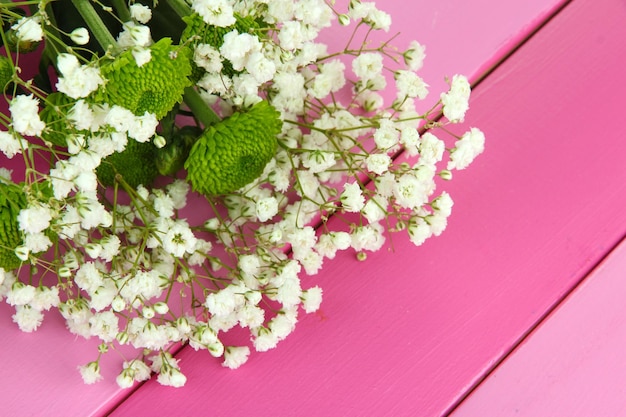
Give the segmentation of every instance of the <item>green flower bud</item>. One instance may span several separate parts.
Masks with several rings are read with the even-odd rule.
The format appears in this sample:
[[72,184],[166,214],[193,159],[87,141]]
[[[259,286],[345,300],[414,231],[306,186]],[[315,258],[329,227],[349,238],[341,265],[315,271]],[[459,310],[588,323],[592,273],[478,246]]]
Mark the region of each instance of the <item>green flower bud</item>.
[[202,129],[195,126],[184,126],[177,131],[167,142],[165,146],[157,151],[156,160],[156,165],[161,175],[174,175],[182,169],[189,154],[191,148],[198,138],[202,133]]
[[237,113],[215,125],[208,128],[193,146],[184,166],[188,173],[188,178],[194,190],[206,196],[224,195],[237,190],[258,178],[267,164],[275,154],[277,145],[276,136],[281,132],[282,126],[279,113],[265,101],[261,101],[246,112]]

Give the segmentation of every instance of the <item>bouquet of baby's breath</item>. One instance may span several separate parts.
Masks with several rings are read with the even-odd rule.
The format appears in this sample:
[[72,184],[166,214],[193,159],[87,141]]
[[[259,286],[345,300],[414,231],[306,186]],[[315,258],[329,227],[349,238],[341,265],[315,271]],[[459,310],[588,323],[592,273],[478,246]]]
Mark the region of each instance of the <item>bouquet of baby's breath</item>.
[[[272,349],[294,329],[300,310],[313,313],[320,305],[323,291],[318,287],[302,288],[301,276],[319,274],[325,259],[333,259],[339,250],[352,250],[360,260],[382,247],[388,233],[406,231],[416,246],[445,229],[452,206],[450,195],[435,189],[484,150],[484,135],[475,127],[460,137],[449,133],[443,126],[463,120],[471,91],[467,79],[457,74],[448,80],[450,87],[428,111],[416,111],[429,90],[419,74],[426,49],[414,40],[402,50],[388,42],[371,42],[372,32],[390,30],[391,17],[370,3],[353,0],[343,8],[322,0],[178,0],[145,1],[45,0],[0,3],[4,52],[0,59],[0,84],[7,102],[0,124],[0,296],[16,309],[12,320],[26,333],[39,328],[45,311],[55,307],[64,318],[71,333],[102,341],[93,362],[78,367],[86,384],[99,380],[101,355],[125,344],[136,348],[136,357],[126,358],[116,382],[126,388],[156,373],[161,384],[179,386],[186,382],[171,349],[184,343],[223,359],[223,365],[235,369],[247,360],[251,347],[258,352]],[[354,28],[332,49],[316,41],[319,32],[334,23]],[[224,346],[223,334],[236,327],[250,330],[250,345]],[[396,92],[394,100],[384,99],[383,90]],[[449,144],[435,135],[442,131]]]

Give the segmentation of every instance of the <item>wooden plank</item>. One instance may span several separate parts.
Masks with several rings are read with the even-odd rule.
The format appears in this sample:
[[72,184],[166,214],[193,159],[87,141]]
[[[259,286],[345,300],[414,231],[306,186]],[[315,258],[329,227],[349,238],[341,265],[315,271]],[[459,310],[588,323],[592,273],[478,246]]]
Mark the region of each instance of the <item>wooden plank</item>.
[[[2,375],[3,400],[0,404],[0,415],[103,415],[128,393],[117,388],[114,379],[123,359],[114,353],[103,359],[102,365],[105,381],[93,386],[84,386],[75,366],[95,358],[97,343],[77,338],[65,331],[61,318],[55,314],[48,314],[40,330],[35,334],[20,333],[11,321],[12,309],[4,304],[0,306],[0,324],[5,340],[0,351],[5,359]],[[471,75],[476,79],[530,32],[542,20],[561,4],[564,0],[530,0],[513,5],[494,0],[436,2],[421,0],[412,2],[409,14],[405,2],[394,0],[385,3],[385,8],[391,11],[403,33],[400,39],[406,43],[415,37],[428,46],[428,56],[423,76],[432,84],[431,98],[436,99],[443,88],[441,76],[458,72]],[[365,268],[374,272],[376,264],[357,264],[349,257],[338,262],[320,281],[327,289],[327,303],[321,315],[305,318],[293,342],[286,343],[269,355],[255,356],[247,368],[233,373],[225,372],[211,359],[206,366],[198,371],[215,373],[216,378],[229,378],[232,384],[242,380],[263,385],[272,381],[267,366],[273,367],[285,358],[290,358],[291,363],[302,360],[305,350],[294,356],[294,351],[317,340],[326,344],[308,364],[322,371],[327,366],[336,367],[335,359],[345,358],[346,351],[332,360],[334,349],[362,349],[352,337],[362,330],[353,323],[364,321],[371,312],[344,308],[354,302],[354,296],[368,306],[368,290],[358,291],[354,268]],[[198,385],[186,390],[169,392],[181,399],[196,395]],[[346,287],[333,287],[332,277],[337,274],[344,275]],[[280,378],[287,384],[292,384],[297,367],[291,367],[290,371]],[[428,313],[421,305],[411,308],[416,319]],[[381,262],[397,262],[403,257],[380,255]],[[392,306],[394,314],[404,311],[407,307],[402,303]],[[363,357],[351,362],[350,367],[361,369]],[[332,385],[333,370],[329,368],[324,373]],[[389,331],[385,346],[398,337]],[[354,395],[344,409],[350,408],[359,397]],[[371,350],[363,353],[375,361],[375,352]],[[0,165],[11,168],[11,163],[2,158]],[[429,331],[420,330],[420,337],[428,337]],[[324,394],[330,386],[324,386],[319,395]],[[198,360],[207,361],[205,355],[198,355]],[[392,356],[402,352],[389,350]],[[423,291],[414,288],[418,296]],[[143,415],[143,411],[131,415]],[[368,279],[362,282],[367,287]],[[374,372],[369,378],[378,376]]]
[[595,416],[620,416],[626,414],[625,388],[626,384],[626,355],[623,348],[626,343],[626,314],[624,308],[626,293],[626,241],[623,241],[609,256],[559,308],[544,321],[515,352],[508,357],[453,413],[453,417],[474,416],[568,416],[572,417]]
[[320,314],[303,318],[295,334],[274,351],[253,357],[243,369],[225,372],[213,358],[186,349],[178,356],[189,379],[184,391],[174,391],[149,381],[112,414],[121,416],[146,412],[229,415],[261,415],[432,416],[446,414],[563,296],[569,292],[626,233],[626,172],[623,167],[626,146],[621,107],[607,103],[619,103],[626,93],[626,85],[619,83],[626,59],[623,45],[625,10],[621,0],[576,0],[476,88],[471,107],[471,122],[482,127],[489,137],[488,150],[467,173],[461,173],[450,189],[456,203],[448,232],[417,250],[404,238],[394,238],[395,254],[378,253],[362,264],[346,254],[326,267],[324,274],[310,282],[323,286],[326,298]]

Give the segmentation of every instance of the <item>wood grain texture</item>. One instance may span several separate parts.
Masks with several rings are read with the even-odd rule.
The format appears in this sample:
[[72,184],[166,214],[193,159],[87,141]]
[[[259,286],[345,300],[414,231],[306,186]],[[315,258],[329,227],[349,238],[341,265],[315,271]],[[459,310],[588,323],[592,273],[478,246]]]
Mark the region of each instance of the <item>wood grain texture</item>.
[[[259,408],[301,415],[298,410],[314,410],[328,396],[328,403],[320,409],[324,414],[334,409],[345,415],[362,414],[378,396],[388,398],[370,411],[376,415],[384,406],[386,410],[406,411],[405,405],[390,406],[390,402],[402,395],[421,392],[418,404],[427,403],[425,410],[438,410],[453,400],[444,396],[457,394],[457,389],[442,388],[445,378],[429,382],[425,390],[422,368],[442,346],[443,337],[462,317],[461,310],[450,310],[449,303],[456,303],[454,293],[442,299],[449,287],[457,288],[456,280],[470,280],[454,269],[438,271],[442,258],[450,248],[452,256],[462,248],[448,246],[465,229],[461,226],[458,233],[430,246],[422,253],[399,241],[398,254],[378,254],[371,263],[356,263],[350,255],[329,265],[323,277],[306,283],[324,285],[327,300],[320,314],[304,318],[292,341],[287,341],[269,355],[255,355],[248,366],[236,372],[224,371],[216,361],[202,354],[185,351],[183,364],[193,384],[186,390],[166,390],[166,396],[155,401],[149,397],[160,391],[149,388],[132,399],[128,413],[122,410],[117,415],[142,415],[148,410],[157,415],[170,414],[171,408],[160,409],[163,399],[176,409],[183,402],[192,404],[188,414],[199,414],[207,402],[222,397],[222,403],[215,409],[217,414],[229,414],[234,400],[233,392],[255,392],[254,396],[245,395],[240,411],[258,415]],[[96,358],[96,341],[77,338],[65,331],[60,316],[49,312],[38,334],[22,334],[11,321],[12,309],[4,304],[0,305],[0,327],[6,341],[0,349],[5,361],[2,372],[2,397],[0,415],[59,415],[74,416],[101,415],[121,401],[128,392],[117,388],[114,379],[124,358],[114,353],[102,360],[105,381],[93,386],[84,386],[75,366]],[[443,88],[442,74],[466,73],[475,79],[496,62],[564,0],[531,0],[510,5],[494,0],[412,1],[409,14],[405,2],[394,0],[381,3],[394,17],[402,33],[400,40],[406,44],[415,37],[428,46],[424,76],[431,85],[433,100]],[[459,181],[460,198],[466,192],[465,207],[474,203],[463,187],[484,179],[467,175],[465,181]],[[408,275],[409,283],[404,285],[399,269],[407,276],[406,257],[414,258],[415,271]],[[293,397],[288,409],[279,410],[277,397]],[[463,219],[453,220],[452,230],[467,221],[474,223],[471,210]],[[406,382],[406,377],[396,380],[398,369],[409,368],[412,381]],[[5,159],[0,159],[0,166],[13,166]],[[490,169],[488,165],[480,169],[483,176]],[[437,301],[424,303],[431,296]],[[437,397],[435,402],[426,398]],[[474,305],[470,295],[468,303]]]
[[623,168],[626,130],[618,103],[626,93],[626,85],[619,84],[626,57],[623,50],[625,4],[618,0],[603,1],[575,0],[475,89],[470,116],[472,123],[484,129],[488,137],[487,151],[468,172],[459,173],[450,190],[456,204],[448,232],[417,250],[404,238],[393,239],[395,254],[378,253],[362,264],[346,255],[326,266],[325,273],[309,282],[325,288],[325,301],[319,314],[303,318],[295,334],[272,352],[253,356],[249,364],[235,372],[224,371],[212,358],[185,349],[180,355],[181,365],[190,379],[184,391],[174,391],[148,382],[117,409],[113,416],[132,415],[141,412],[229,415],[256,415],[433,416],[445,414],[557,303],[561,300],[623,236],[626,230],[626,172]]
[[504,362],[453,413],[452,417],[479,416],[556,416],[580,417],[591,416],[626,416],[626,354],[623,349],[626,342],[626,315],[623,302],[626,297],[626,241],[623,241],[560,307]]

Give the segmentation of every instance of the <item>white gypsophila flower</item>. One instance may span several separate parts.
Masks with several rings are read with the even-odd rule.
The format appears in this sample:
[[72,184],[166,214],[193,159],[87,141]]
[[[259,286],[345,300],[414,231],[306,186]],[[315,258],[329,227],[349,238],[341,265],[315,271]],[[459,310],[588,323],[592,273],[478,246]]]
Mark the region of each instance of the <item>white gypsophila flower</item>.
[[385,241],[384,230],[383,226],[378,223],[368,225],[355,228],[351,235],[352,240],[351,245],[357,252],[360,251],[366,250],[374,252],[379,250],[383,245]]
[[[302,291],[299,278],[296,276],[287,276],[280,286],[277,290],[274,296],[275,300],[279,302],[286,307],[291,307],[296,306],[301,302],[300,298]],[[313,252],[311,249],[307,253]]]
[[170,227],[163,238],[163,249],[169,253],[176,257],[181,257],[186,253],[193,253],[196,242],[196,238],[186,222],[182,220],[178,220]]
[[254,335],[253,342],[254,349],[258,352],[264,352],[269,350],[275,348],[279,340],[273,332],[268,329],[264,327],[260,327],[252,330]]
[[366,159],[366,166],[369,171],[374,173],[378,175],[381,175],[388,170],[390,165],[392,161],[390,156],[386,154],[370,154]]
[[167,192],[173,203],[175,209],[181,209],[186,206],[187,202],[187,197],[190,190],[190,185],[185,181],[180,179],[176,179],[166,187]]
[[447,168],[449,170],[456,169],[461,170],[467,168],[476,157],[481,154],[484,150],[485,137],[482,131],[477,128],[472,128],[467,132],[457,141],[456,140],[455,147],[451,153]]
[[17,217],[20,230],[21,230],[27,233],[38,233],[48,228],[53,216],[53,211],[46,205],[37,203],[21,210]]
[[365,90],[356,96],[356,102],[367,112],[371,112],[381,110],[384,104],[384,99],[382,95],[374,91],[369,90]]
[[306,313],[312,313],[317,311],[321,305],[323,293],[322,288],[316,286],[310,288],[302,293],[302,297],[303,301],[302,304],[304,309]]
[[21,154],[23,150],[28,146],[28,143],[18,136],[6,131],[0,131],[0,150],[7,158],[11,159],[17,154]]
[[363,214],[370,224],[376,223],[384,219],[387,214],[386,210],[387,208],[388,202],[383,196],[376,195],[367,200],[365,205],[361,212]]
[[225,348],[224,353],[224,360],[222,366],[232,369],[237,369],[247,361],[250,353],[249,347],[245,346],[230,346]]
[[141,116],[135,116],[132,124],[128,130],[128,136],[134,139],[138,142],[148,142],[155,133],[159,122],[155,114],[146,112]]
[[471,88],[469,82],[465,76],[459,75],[455,75],[451,82],[450,91],[441,94],[441,100],[443,107],[443,114],[450,122],[463,122],[465,114],[469,108],[469,103]]
[[[4,181],[9,182],[13,181],[12,180],[12,170],[2,167],[0,167],[0,183]],[[1,276],[1,271],[0,274]],[[1,285],[1,281],[0,283]]]
[[294,305],[294,308],[288,308],[281,310],[281,312],[268,323],[268,327],[277,339],[278,341],[282,340],[290,334],[295,328],[297,321],[297,310]]
[[413,209],[420,207],[428,201],[428,191],[423,182],[418,179],[413,173],[406,173],[399,178],[394,185],[393,192],[396,201],[402,208]]
[[255,305],[249,304],[251,303],[247,303],[236,312],[236,318],[238,322],[241,327],[255,328],[262,325],[265,320],[265,310]]
[[140,23],[145,24],[151,20],[152,16],[152,10],[147,6],[137,3],[130,5],[129,10],[132,18]]
[[24,332],[32,332],[36,330],[41,324],[43,320],[43,313],[39,310],[32,307],[28,305],[20,305],[16,307],[16,313],[12,317],[13,322],[17,324],[20,330]]
[[396,146],[399,142],[400,135],[400,131],[396,127],[393,121],[389,119],[382,119],[380,122],[380,127],[375,131],[373,136],[375,142],[378,149],[385,151],[389,150]]
[[194,51],[193,59],[195,64],[199,67],[204,69],[210,73],[221,73],[223,66],[221,56],[218,50],[212,46],[208,44],[199,43],[195,46]]
[[233,8],[228,0],[193,0],[191,5],[194,11],[199,14],[208,25],[220,27],[228,27],[233,25],[236,21]]
[[404,61],[407,66],[409,70],[416,71],[420,70],[422,67],[426,56],[425,51],[425,46],[421,45],[417,40],[411,41],[407,50],[403,54]]
[[89,42],[90,38],[90,36],[88,30],[84,27],[80,27],[75,29],[70,33],[70,38],[75,44],[80,45],[85,45]]
[[383,58],[381,54],[367,52],[369,53],[363,53],[356,57],[352,62],[352,69],[356,76],[360,78],[364,83],[381,75],[383,68]]
[[448,217],[450,216],[454,203],[451,197],[448,193],[444,191],[441,195],[432,201],[431,204],[432,208],[443,216]]
[[79,130],[89,130],[94,122],[95,116],[88,103],[83,100],[84,99],[79,99],[71,108],[67,115],[67,120],[71,122],[74,127]]
[[418,246],[422,245],[425,241],[433,235],[432,231],[429,225],[423,218],[419,217],[413,217],[409,222],[408,227],[408,231],[409,237],[411,241],[414,245]]
[[15,30],[17,38],[21,41],[32,42],[38,42],[43,40],[43,30],[41,26],[41,16],[37,15],[36,16],[24,17],[20,18],[15,24],[11,26],[11,29]]
[[134,59],[137,66],[141,67],[150,62],[152,57],[151,49],[147,47],[142,47],[136,46],[131,49],[131,53]]
[[363,196],[361,188],[358,183],[345,183],[344,186],[344,190],[341,195],[340,199],[342,206],[346,211],[351,212],[359,212],[364,207],[365,201],[365,197]]
[[255,79],[259,84],[272,80],[276,71],[276,67],[274,63],[270,60],[266,58],[262,52],[253,52],[249,57],[245,64],[245,68]]
[[433,235],[438,237],[446,229],[447,225],[447,216],[442,215],[440,212],[434,212],[434,214],[429,215],[425,217],[425,220],[429,225]]
[[223,43],[219,50],[221,55],[230,61],[234,69],[238,71],[243,70],[251,54],[262,50],[262,46],[257,36],[246,33],[239,34],[236,29],[224,35],[223,39]]
[[36,292],[36,288],[33,286],[28,284],[24,284],[20,282],[15,282],[10,288],[6,296],[6,300],[7,304],[14,306],[26,305],[31,303],[35,296]]
[[409,156],[415,156],[419,154],[420,137],[419,133],[417,129],[413,127],[405,127],[401,129],[400,138],[400,143],[404,148],[408,155]]
[[265,222],[273,218],[278,212],[278,201],[274,196],[263,198],[258,200],[255,205],[255,213],[258,220],[262,222]]
[[120,238],[116,235],[110,235],[101,240],[101,246],[102,249],[99,255],[100,258],[106,262],[110,262],[113,258],[119,254],[119,249],[121,245]]
[[420,164],[429,165],[434,165],[442,160],[445,149],[445,144],[442,140],[438,139],[435,135],[429,132],[425,132],[422,136],[419,144]]
[[18,95],[12,99],[9,108],[11,115],[13,129],[18,133],[29,136],[40,136],[45,127],[45,123],[40,118],[38,113],[39,109],[39,100],[33,97],[33,93],[29,95]]
[[46,311],[53,307],[56,307],[60,304],[59,289],[57,286],[50,287],[40,286],[36,289],[33,299],[29,303],[30,306],[37,310],[43,311],[46,310]]
[[94,361],[89,363],[85,365],[79,366],[79,370],[85,384],[91,384],[95,383],[99,381],[103,378],[100,372],[100,367],[98,362]]
[[118,35],[117,42],[120,47],[125,48],[131,48],[136,46],[141,47],[149,47],[153,42],[149,27],[132,21],[124,22],[122,32]]
[[395,72],[394,76],[396,83],[396,87],[398,91],[398,96],[403,99],[406,97],[415,98],[422,100],[428,95],[428,86],[421,77],[419,77],[414,71],[399,70]]
[[95,263],[91,262],[85,262],[80,266],[79,270],[75,273],[74,281],[78,287],[88,293],[93,294],[99,287],[103,286],[103,277],[101,271],[97,268]]
[[174,214],[174,203],[171,197],[160,189],[156,189],[154,192],[154,196],[153,203],[154,209],[158,212],[159,216],[166,218],[172,217]]
[[45,234],[41,233],[25,233],[24,246],[28,249],[30,253],[40,253],[45,251],[52,246],[52,241]]
[[322,267],[323,263],[323,256],[315,251],[316,250],[311,249],[304,254],[299,256],[298,259],[302,265],[307,275],[316,275]]
[[105,342],[110,342],[114,340],[119,330],[119,320],[117,315],[112,311],[105,311],[94,314],[89,320],[91,334],[99,338]]
[[101,75],[99,68],[91,65],[80,65],[76,56],[66,53],[60,53],[57,58],[57,66],[62,75],[58,80],[55,87],[61,92],[72,98],[77,99],[86,97],[104,84],[104,80]]
[[302,47],[303,43],[311,39],[306,34],[306,29],[302,22],[296,21],[285,21],[278,34],[278,38],[281,48],[290,51],[296,50]]

